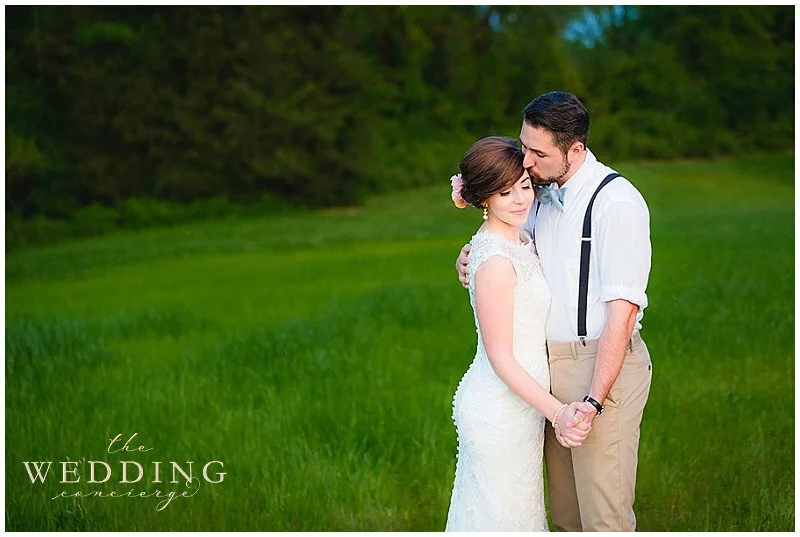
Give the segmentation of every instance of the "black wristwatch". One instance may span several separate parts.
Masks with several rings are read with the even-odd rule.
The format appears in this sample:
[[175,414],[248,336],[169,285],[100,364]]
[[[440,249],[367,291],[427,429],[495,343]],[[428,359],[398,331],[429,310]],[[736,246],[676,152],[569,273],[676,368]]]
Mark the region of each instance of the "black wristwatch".
[[583,400],[583,402],[587,402],[594,406],[597,411],[598,416],[602,414],[604,410],[604,407],[600,403],[590,396],[586,395]]

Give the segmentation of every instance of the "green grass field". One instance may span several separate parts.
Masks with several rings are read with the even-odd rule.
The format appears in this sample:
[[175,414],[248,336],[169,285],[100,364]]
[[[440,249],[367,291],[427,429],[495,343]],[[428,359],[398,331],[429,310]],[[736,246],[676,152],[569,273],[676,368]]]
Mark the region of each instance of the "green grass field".
[[[458,251],[482,221],[477,210],[452,208],[446,176],[439,187],[374,198],[364,208],[243,220],[228,219],[170,228],[123,233],[18,252],[6,257],[6,489],[5,530],[161,531],[180,530],[369,530],[442,531],[454,476],[456,437],[450,414],[453,391],[475,353],[475,331],[466,292],[458,285],[453,267]],[[654,362],[653,385],[642,428],[636,507],[639,530],[794,531],[794,156],[769,156],[707,162],[631,163],[618,166],[642,191],[651,209],[653,261],[643,333]],[[159,512],[157,498],[52,498],[63,492],[148,493],[188,490],[169,483],[169,461],[194,461],[194,476],[212,459],[224,462],[224,482],[203,482],[193,497],[177,498]],[[134,434],[150,452],[106,453],[110,438]],[[86,484],[88,460],[109,461],[113,475],[106,484]],[[46,483],[31,484],[23,461],[54,461]],[[120,460],[140,461],[146,473],[139,483],[121,484]],[[80,461],[80,484],[61,484],[61,461]],[[162,461],[162,484],[154,483],[152,461]]]

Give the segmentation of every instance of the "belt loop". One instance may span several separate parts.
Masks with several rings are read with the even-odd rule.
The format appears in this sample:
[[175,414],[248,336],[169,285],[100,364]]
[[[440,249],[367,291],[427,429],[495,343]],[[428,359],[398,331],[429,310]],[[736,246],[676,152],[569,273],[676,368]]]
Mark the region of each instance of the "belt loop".
[[573,342],[570,343],[570,348],[572,356],[574,360],[577,360],[578,356],[578,351],[577,344]]

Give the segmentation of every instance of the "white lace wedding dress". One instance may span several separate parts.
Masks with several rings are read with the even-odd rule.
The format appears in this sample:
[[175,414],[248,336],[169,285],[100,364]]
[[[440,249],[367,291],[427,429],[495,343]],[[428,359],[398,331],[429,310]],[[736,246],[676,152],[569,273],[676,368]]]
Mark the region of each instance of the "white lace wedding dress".
[[[478,336],[476,356],[458,386],[453,401],[453,416],[458,436],[458,449],[455,478],[445,531],[548,531],[543,484],[543,450],[545,418],[521,399],[496,375],[487,358],[476,314],[475,319]],[[480,264],[494,255],[509,259],[516,271],[517,281],[514,293],[513,347],[515,359],[547,390],[550,385],[546,347],[545,324],[551,298],[550,290],[545,281],[534,247],[530,242],[520,246],[493,232],[480,232],[472,238],[468,274],[475,275]],[[470,278],[469,294],[471,304],[475,312],[474,278]]]

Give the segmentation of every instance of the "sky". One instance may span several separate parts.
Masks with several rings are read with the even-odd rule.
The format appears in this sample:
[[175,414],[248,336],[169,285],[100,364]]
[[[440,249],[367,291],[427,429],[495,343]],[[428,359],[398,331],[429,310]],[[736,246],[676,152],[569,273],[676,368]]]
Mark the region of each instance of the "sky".
[[636,18],[637,14],[636,8],[632,6],[626,6],[617,5],[604,7],[599,10],[595,9],[584,8],[582,16],[575,19],[567,25],[563,33],[564,37],[570,41],[583,43],[586,47],[593,47],[597,42],[601,40],[604,30],[611,26],[616,25],[624,21],[626,17],[632,18]]

